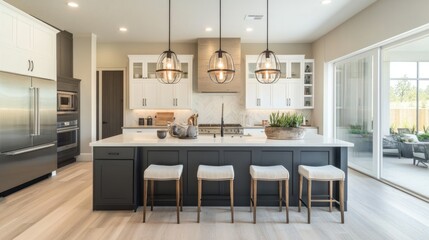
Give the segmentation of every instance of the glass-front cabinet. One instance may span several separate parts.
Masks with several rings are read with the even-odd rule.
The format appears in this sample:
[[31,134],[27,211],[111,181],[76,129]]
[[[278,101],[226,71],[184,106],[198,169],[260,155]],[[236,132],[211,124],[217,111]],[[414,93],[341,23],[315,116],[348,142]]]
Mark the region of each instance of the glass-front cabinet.
[[[313,83],[313,77],[314,60],[304,58],[304,55],[277,55],[279,60],[281,73],[280,78],[275,84],[262,84],[257,81],[254,73],[256,66],[258,55],[246,55],[246,109],[296,109],[313,108],[313,94],[314,90]],[[305,72],[307,66],[309,66],[309,71]]]
[[170,108],[187,109],[192,107],[192,71],[193,55],[178,55],[183,73],[180,82],[176,84],[164,84],[158,81],[156,77],[156,65],[159,55],[129,55],[129,66],[130,70],[129,75],[129,109],[157,109]]

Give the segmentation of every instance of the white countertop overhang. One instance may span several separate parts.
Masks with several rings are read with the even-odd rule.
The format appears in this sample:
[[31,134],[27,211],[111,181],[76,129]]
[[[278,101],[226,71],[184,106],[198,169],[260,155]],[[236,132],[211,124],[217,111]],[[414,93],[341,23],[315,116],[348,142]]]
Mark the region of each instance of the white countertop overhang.
[[219,134],[215,139],[212,135],[199,135],[197,139],[180,139],[168,136],[164,139],[157,138],[156,134],[150,133],[126,133],[90,143],[90,146],[95,147],[171,147],[352,147],[355,145],[349,142],[325,137],[321,135],[312,134],[308,134],[301,140],[274,140],[268,139],[264,136],[236,136],[232,137],[227,135],[221,138]]

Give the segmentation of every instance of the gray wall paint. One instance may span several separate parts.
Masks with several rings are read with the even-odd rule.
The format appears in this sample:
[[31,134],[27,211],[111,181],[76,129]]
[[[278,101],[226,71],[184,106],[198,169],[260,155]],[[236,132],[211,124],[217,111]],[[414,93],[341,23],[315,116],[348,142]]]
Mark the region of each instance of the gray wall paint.
[[319,126],[319,130],[323,133],[323,105],[324,99],[323,95],[324,75],[324,63],[328,62],[367,47],[414,29],[423,25],[429,23],[429,13],[428,15],[429,4],[428,0],[379,0],[341,25],[313,43],[313,53],[316,63],[315,98],[315,109],[313,114],[315,125]]

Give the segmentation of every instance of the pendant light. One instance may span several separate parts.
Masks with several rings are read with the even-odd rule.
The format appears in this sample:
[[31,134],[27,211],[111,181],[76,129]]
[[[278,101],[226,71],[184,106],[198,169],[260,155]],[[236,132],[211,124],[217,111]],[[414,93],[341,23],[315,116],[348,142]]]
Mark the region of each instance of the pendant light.
[[271,84],[277,82],[279,79],[281,74],[279,61],[274,52],[269,50],[268,47],[268,0],[267,1],[267,46],[266,50],[261,53],[258,58],[256,63],[256,67],[255,74],[257,81],[263,84]]
[[209,64],[209,70],[207,71],[211,80],[217,84],[226,84],[232,81],[234,77],[235,73],[235,69],[233,60],[230,54],[225,51],[221,50],[221,0],[219,0],[219,50],[213,53],[210,59]]
[[170,35],[171,29],[170,31],[171,19],[170,21],[171,15],[171,0],[169,0],[169,25],[168,46],[168,50],[163,52],[158,59],[156,67],[156,76],[159,82],[166,84],[175,84],[179,82],[182,76],[181,64],[176,55],[170,48]]

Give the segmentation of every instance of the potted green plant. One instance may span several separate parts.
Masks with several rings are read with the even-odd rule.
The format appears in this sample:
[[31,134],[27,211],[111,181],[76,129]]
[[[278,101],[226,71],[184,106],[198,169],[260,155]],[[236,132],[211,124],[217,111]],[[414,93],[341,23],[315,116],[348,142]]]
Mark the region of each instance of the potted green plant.
[[284,113],[280,114],[279,112],[275,112],[270,114],[269,126],[265,126],[265,133],[268,139],[286,140],[297,139],[302,139],[305,134],[305,129],[300,127],[303,121],[303,115],[296,113],[291,114],[289,113]]

